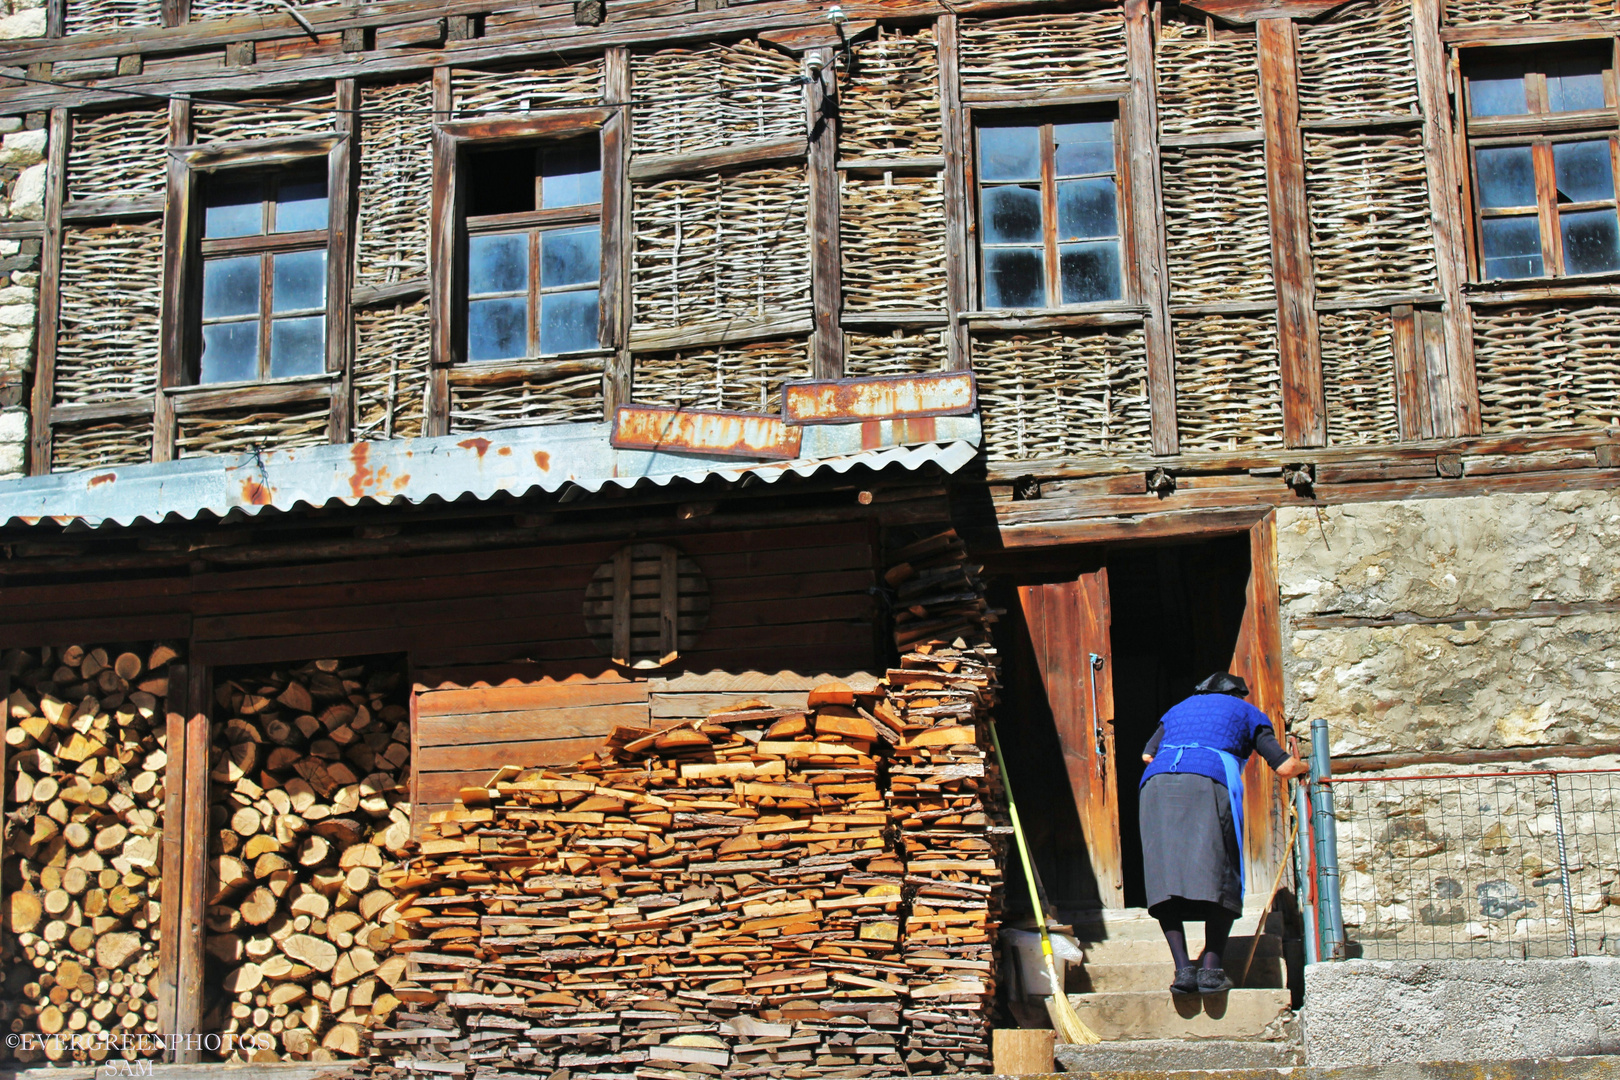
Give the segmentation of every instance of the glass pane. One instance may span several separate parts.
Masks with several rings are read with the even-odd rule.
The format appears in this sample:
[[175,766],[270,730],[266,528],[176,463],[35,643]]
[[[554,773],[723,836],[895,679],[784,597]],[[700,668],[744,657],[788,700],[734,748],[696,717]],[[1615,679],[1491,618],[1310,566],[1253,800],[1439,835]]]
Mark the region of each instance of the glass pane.
[[1486,279],[1505,279],[1539,277],[1544,275],[1544,264],[1540,244],[1539,220],[1535,215],[1517,217],[1483,219],[1481,223],[1485,275]]
[[1071,176],[1114,172],[1116,164],[1112,121],[1054,125],[1056,175]]
[[1549,110],[1554,113],[1587,110],[1600,110],[1605,108],[1603,72],[1606,65],[1600,57],[1593,56],[1574,58],[1553,63],[1547,67],[1546,75]]
[[1602,273],[1620,269],[1620,233],[1614,208],[1560,214],[1564,259],[1564,273],[1569,274]]
[[473,301],[468,304],[468,359],[473,360],[521,359],[527,355],[528,309],[526,297]]
[[1039,180],[1041,175],[1039,127],[983,127],[978,130],[979,170],[981,179],[989,181],[1006,180]]
[[259,310],[260,288],[259,284],[260,258],[253,256],[206,260],[203,264],[203,295],[202,316],[207,319],[256,314]]
[[1118,236],[1115,180],[1111,177],[1098,178],[1065,181],[1058,183],[1058,241]]
[[542,208],[584,205],[600,202],[601,196],[600,151],[597,136],[543,145],[540,152],[542,181],[541,190]]
[[318,373],[325,370],[325,316],[273,319],[271,326],[270,378],[279,378]]
[[258,352],[260,323],[257,319],[239,322],[203,325],[203,351],[201,360],[199,381],[204,384],[258,380]]
[[527,233],[472,236],[469,240],[469,292],[473,295],[509,292],[528,292],[529,237]]
[[598,281],[600,274],[600,246],[601,230],[598,226],[541,233],[541,287],[564,286]]
[[1119,299],[1122,295],[1122,281],[1119,245],[1117,241],[1059,246],[1059,254],[1064,304],[1092,303]]
[[1521,62],[1478,66],[1471,71],[1469,82],[1470,114],[1477,117],[1519,115],[1529,113],[1525,81],[1525,65]]
[[1044,307],[1046,303],[1043,252],[1038,248],[984,248],[985,284],[985,306],[991,308],[1011,308]]
[[1039,187],[1004,186],[985,188],[982,193],[984,242],[994,244],[1040,241],[1042,237],[1042,203]]
[[1575,143],[1554,144],[1553,148],[1555,176],[1558,195],[1561,201],[1580,202],[1615,199],[1610,143],[1607,139]]
[[258,181],[232,183],[221,178],[208,182],[205,203],[203,236],[209,238],[229,237],[258,234],[263,231],[263,189]]
[[273,259],[272,312],[318,309],[325,307],[326,253],[323,249],[275,255]]
[[1476,168],[1478,179],[1480,205],[1485,208],[1507,208],[1533,206],[1537,204],[1534,168],[1531,148],[1527,146],[1481,147],[1476,150]]
[[279,188],[275,213],[275,232],[287,232],[326,229],[328,225],[328,203],[325,177],[283,181]]
[[540,348],[542,355],[596,348],[598,343],[598,290],[590,290],[545,295],[541,303]]

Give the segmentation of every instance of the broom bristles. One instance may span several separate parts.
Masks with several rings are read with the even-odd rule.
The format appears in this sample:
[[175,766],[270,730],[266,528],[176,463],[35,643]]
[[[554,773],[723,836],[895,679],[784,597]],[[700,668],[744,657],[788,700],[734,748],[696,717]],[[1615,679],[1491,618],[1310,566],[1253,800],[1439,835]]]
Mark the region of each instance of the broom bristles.
[[1102,1041],[1100,1036],[1085,1025],[1070,1003],[1061,981],[1058,977],[1053,959],[1049,953],[1044,958],[1050,985],[1054,992],[1047,997],[1047,1010],[1061,1042],[1067,1044],[1096,1044]]

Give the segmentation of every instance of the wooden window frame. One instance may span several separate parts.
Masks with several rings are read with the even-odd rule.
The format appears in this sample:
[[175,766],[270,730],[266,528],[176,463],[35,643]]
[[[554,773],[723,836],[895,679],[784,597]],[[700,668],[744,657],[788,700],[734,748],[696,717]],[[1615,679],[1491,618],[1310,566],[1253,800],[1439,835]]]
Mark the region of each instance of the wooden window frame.
[[[1558,219],[1561,212],[1620,207],[1620,190],[1615,199],[1566,204],[1558,203],[1552,146],[1563,142],[1609,140],[1612,175],[1620,189],[1620,106],[1615,39],[1583,36],[1505,46],[1471,47],[1458,49],[1455,153],[1467,220],[1467,270],[1471,283],[1508,288],[1616,278],[1620,270],[1571,275],[1564,271],[1564,252]],[[1485,209],[1480,206],[1476,151],[1481,148],[1527,145],[1531,148],[1536,187],[1536,206],[1544,273],[1536,277],[1486,278],[1482,223],[1489,217],[1527,216],[1531,207]],[[1532,112],[1515,116],[1476,118],[1471,115],[1472,90],[1468,64],[1496,58],[1527,60],[1526,93]],[[1557,113],[1547,111],[1546,66],[1566,56],[1607,52],[1604,72],[1605,108]]]

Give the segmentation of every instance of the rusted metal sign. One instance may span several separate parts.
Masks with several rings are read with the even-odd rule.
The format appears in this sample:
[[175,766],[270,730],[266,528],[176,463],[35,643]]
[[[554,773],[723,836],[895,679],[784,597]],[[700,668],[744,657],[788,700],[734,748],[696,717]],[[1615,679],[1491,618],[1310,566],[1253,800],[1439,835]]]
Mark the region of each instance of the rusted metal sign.
[[776,417],[761,414],[677,409],[653,406],[625,405],[617,409],[610,443],[614,448],[788,460],[796,459],[800,454],[801,432]]
[[959,415],[971,413],[977,404],[973,375],[968,372],[948,372],[939,374],[783,384],[783,416],[787,424],[794,425]]

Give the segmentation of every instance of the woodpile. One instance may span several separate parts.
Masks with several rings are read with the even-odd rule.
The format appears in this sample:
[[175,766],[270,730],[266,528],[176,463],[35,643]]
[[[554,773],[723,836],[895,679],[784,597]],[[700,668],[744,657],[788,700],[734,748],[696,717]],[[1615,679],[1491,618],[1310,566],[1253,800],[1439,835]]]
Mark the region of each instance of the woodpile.
[[379,881],[410,839],[408,786],[411,738],[403,674],[391,665],[322,659],[294,668],[237,674],[217,683],[210,767],[211,819],[206,919],[211,1014],[204,1017],[203,1030],[233,1035],[255,1060],[333,1060],[363,1054],[369,1029],[390,1020],[400,1001],[388,991],[399,981],[406,962],[387,953],[397,931],[393,894]]
[[982,568],[966,562],[966,548],[953,529],[945,531],[904,546],[892,554],[884,582],[894,591],[894,640],[902,654],[919,643],[932,640],[950,641],[963,636],[975,641],[987,640],[987,625],[994,621],[985,602],[983,584],[978,575]]
[[166,722],[163,704],[176,651],[162,644],[127,649],[73,646],[29,652],[11,649],[0,662],[0,676],[8,680],[5,726],[4,919],[0,931],[0,1019],[12,1034],[86,1036],[76,1050],[70,1039],[35,1041],[0,1052],[20,1062],[80,1062],[107,1058],[108,1045],[94,1036],[158,1031],[158,937],[162,875],[160,860],[166,786]]

